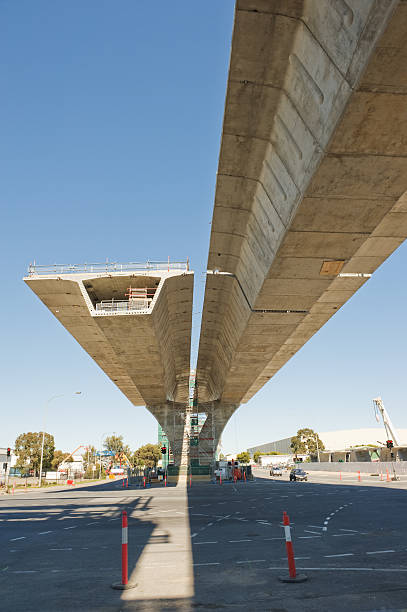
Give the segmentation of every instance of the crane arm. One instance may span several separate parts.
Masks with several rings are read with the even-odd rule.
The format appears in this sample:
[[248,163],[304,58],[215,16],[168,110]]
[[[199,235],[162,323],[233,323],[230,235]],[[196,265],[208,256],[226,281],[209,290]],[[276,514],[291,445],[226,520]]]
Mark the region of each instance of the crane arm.
[[376,410],[381,414],[386,432],[387,438],[393,440],[394,446],[400,446],[401,444],[398,434],[395,428],[390,419],[389,415],[384,406],[382,399],[379,397],[374,399],[373,398],[373,402]]

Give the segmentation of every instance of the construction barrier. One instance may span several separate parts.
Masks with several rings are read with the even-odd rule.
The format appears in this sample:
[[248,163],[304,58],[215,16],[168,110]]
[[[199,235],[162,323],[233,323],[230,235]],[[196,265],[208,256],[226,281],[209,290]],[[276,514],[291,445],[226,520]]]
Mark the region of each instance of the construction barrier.
[[280,581],[285,582],[304,582],[308,577],[304,574],[297,574],[296,570],[294,554],[292,541],[291,536],[291,532],[289,516],[287,514],[285,510],[283,513],[283,525],[285,534],[286,548],[288,562],[289,572],[289,576],[279,577]]

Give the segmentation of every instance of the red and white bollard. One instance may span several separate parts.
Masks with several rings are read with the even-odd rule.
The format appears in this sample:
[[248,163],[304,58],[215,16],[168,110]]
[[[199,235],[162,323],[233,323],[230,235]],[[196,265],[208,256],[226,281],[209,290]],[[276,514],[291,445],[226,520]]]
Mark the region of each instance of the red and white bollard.
[[390,482],[390,478],[388,469],[386,469],[386,481],[389,482]]
[[165,473],[164,480],[164,485],[166,488],[167,484],[167,476]]
[[244,479],[245,483],[247,479],[246,476],[246,471],[244,471]]
[[126,488],[128,488],[128,476],[126,479]]
[[126,487],[125,486],[125,480],[123,477],[122,482],[122,488]]
[[358,480],[360,483],[361,480],[360,471],[358,471]]
[[380,481],[383,481],[383,474],[381,470],[380,475]]
[[128,582],[128,527],[127,512],[123,510],[122,515],[122,584],[126,585]]
[[190,474],[189,481],[189,486],[192,487],[192,474]]
[[222,477],[220,473],[219,478],[219,484],[222,485]]
[[279,577],[280,581],[285,582],[303,582],[307,580],[307,576],[303,574],[297,574],[296,570],[294,554],[291,536],[291,532],[290,523],[289,517],[285,511],[283,513],[283,524],[285,535],[286,545],[286,549],[288,561],[289,572],[289,576]]
[[146,488],[146,478],[147,477],[143,476],[143,487]]
[[128,527],[127,512],[123,510],[122,515],[122,548],[121,552],[122,570],[122,578],[121,583],[115,583],[111,585],[113,589],[125,590],[133,588],[137,585],[133,583],[129,583],[128,578]]

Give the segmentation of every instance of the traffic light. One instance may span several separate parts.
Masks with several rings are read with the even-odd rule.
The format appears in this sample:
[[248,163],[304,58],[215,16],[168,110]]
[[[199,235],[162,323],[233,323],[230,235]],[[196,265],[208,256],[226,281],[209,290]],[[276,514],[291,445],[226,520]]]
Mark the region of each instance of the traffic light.
[[167,451],[167,450],[166,446],[162,446],[161,449],[162,454],[165,455]]
[[11,449],[9,446],[7,449],[7,459],[9,459],[11,454]]
[[387,440],[386,443],[387,448],[391,449],[391,447],[392,449],[394,445],[392,440]]

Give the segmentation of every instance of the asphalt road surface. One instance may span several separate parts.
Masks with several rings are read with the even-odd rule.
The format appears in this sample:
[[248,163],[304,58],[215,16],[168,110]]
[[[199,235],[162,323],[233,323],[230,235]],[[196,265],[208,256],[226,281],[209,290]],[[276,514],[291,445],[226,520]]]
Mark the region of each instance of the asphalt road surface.
[[[272,479],[264,475],[253,482],[230,484],[193,483],[191,487],[158,485],[145,489],[123,489],[120,481],[80,489],[33,492],[0,498],[0,610],[7,612],[34,612],[160,610],[234,610],[284,612],[361,612],[407,610],[407,492],[405,483],[324,482],[319,474],[317,482],[288,482],[285,477]],[[288,576],[282,517],[284,509],[290,515],[297,572],[308,575],[308,580],[300,584],[281,583],[278,576]],[[137,585],[129,591],[114,591],[110,585],[121,578],[121,510],[127,510],[129,517],[129,579]]]

